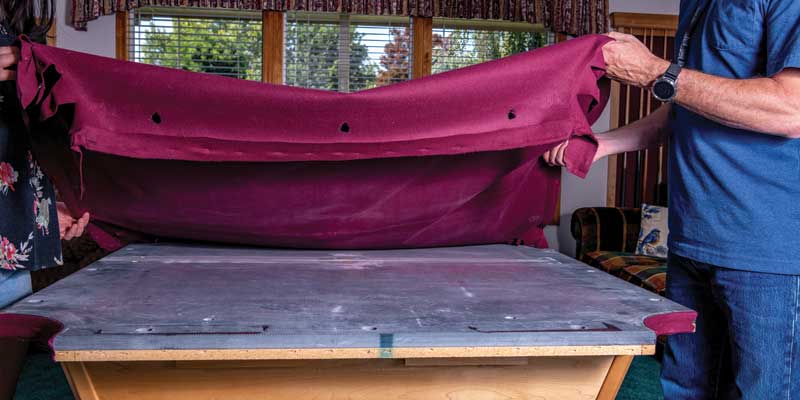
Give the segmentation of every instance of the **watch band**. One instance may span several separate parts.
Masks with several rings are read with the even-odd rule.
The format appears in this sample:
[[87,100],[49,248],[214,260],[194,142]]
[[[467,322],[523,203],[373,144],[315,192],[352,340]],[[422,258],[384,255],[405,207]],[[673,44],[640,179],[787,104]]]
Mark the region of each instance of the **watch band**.
[[667,70],[664,75],[664,77],[666,77],[674,81],[677,81],[679,75],[682,70],[682,68],[679,64],[675,63],[672,63]]

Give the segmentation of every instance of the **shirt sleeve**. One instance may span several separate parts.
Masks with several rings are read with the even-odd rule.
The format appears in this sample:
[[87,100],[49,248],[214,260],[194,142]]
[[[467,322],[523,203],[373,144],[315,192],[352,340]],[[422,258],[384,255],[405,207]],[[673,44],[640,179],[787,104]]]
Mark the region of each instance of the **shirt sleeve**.
[[770,0],[766,13],[766,40],[767,76],[773,76],[787,68],[800,68],[800,0]]

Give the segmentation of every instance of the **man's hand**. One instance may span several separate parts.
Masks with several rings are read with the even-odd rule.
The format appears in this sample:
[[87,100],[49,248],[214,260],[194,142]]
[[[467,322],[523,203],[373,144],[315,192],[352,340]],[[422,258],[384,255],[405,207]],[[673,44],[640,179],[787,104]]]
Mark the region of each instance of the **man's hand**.
[[89,221],[90,217],[89,213],[85,213],[77,220],[71,216],[66,206],[63,202],[57,202],[57,209],[60,238],[63,240],[70,240],[76,237],[83,235],[85,228]]
[[7,46],[3,47],[0,47],[0,81],[16,80],[16,71],[8,69],[9,68],[16,65],[19,61],[20,56],[18,48],[11,46]]
[[608,34],[614,41],[607,43],[602,49],[606,64],[606,75],[610,78],[627,84],[645,88],[649,88],[657,78],[663,74],[668,68],[671,63],[656,56],[640,41],[635,36],[614,32]]

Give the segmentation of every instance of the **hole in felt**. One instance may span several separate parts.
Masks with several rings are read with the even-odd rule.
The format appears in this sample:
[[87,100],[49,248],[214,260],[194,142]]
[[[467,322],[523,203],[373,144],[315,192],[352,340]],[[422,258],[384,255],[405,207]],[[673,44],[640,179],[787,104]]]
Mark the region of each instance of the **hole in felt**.
[[512,120],[516,118],[516,114],[514,110],[513,109],[509,111],[507,115],[509,120]]
[[349,124],[345,122],[346,123],[342,123],[342,124],[340,127],[340,131],[344,133],[348,133],[350,130]]
[[157,124],[160,124],[162,121],[160,114],[156,112],[157,113],[153,113],[151,117],[152,121]]

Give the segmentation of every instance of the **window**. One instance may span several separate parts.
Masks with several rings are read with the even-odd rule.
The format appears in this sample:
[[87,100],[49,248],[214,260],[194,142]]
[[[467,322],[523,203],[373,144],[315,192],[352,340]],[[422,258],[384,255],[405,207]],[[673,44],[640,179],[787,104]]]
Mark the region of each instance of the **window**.
[[[296,86],[344,92],[352,92],[412,79],[412,18],[406,17],[349,15],[334,13],[297,12],[285,12],[282,74],[284,83]],[[250,80],[260,80],[262,76],[262,12],[154,7],[132,11],[129,20],[129,60]],[[494,21],[434,19],[432,42],[432,72],[437,73],[495,59],[550,44],[554,39],[539,26],[523,23]]]
[[534,25],[523,23],[513,23],[498,21],[473,21],[434,19],[432,44],[433,48],[432,61],[432,73],[438,73],[496,59],[545,46],[553,41],[550,35],[542,29],[537,29]]
[[286,18],[285,31],[284,80],[286,84],[304,87],[350,92],[384,85],[409,79],[410,75],[411,47],[410,18],[352,16],[333,13],[311,13],[289,12]]
[[133,61],[251,80],[261,80],[262,64],[261,12],[251,13],[242,12],[222,13],[216,12],[212,15],[204,15],[200,12],[190,14],[172,15],[167,10],[155,10],[142,8],[132,12],[129,35],[130,41],[129,57]]

